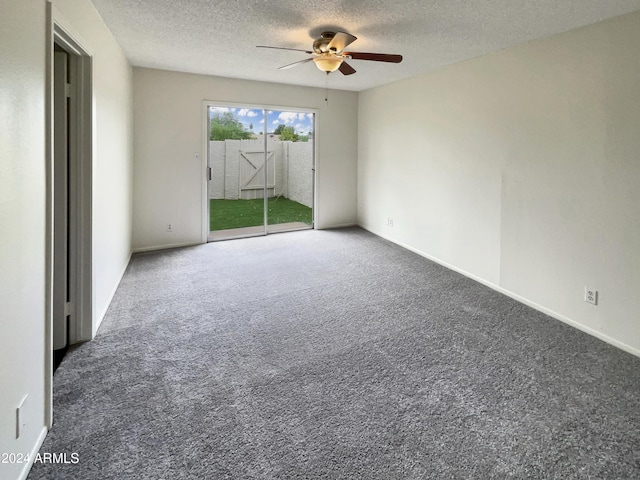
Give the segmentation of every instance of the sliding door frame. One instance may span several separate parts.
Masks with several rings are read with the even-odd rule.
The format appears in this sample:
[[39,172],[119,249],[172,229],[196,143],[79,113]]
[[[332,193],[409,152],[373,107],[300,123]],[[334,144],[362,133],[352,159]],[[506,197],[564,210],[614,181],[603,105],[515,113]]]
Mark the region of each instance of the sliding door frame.
[[[201,235],[201,241],[206,244],[209,240],[210,224],[209,180],[210,176],[209,161],[209,138],[210,134],[209,117],[209,107],[260,109],[264,111],[281,111],[301,113],[314,113],[313,131],[312,191],[313,205],[312,211],[313,221],[312,229],[316,229],[318,214],[317,190],[316,186],[318,165],[318,120],[319,110],[315,108],[284,106],[237,102],[206,100],[202,102],[202,126],[201,193],[201,220],[202,224]],[[264,210],[265,220],[264,224],[265,232],[253,236],[262,236],[268,234],[266,185],[267,163],[265,158],[265,199]],[[268,125],[265,118],[264,132],[263,133],[266,152],[267,132]]]

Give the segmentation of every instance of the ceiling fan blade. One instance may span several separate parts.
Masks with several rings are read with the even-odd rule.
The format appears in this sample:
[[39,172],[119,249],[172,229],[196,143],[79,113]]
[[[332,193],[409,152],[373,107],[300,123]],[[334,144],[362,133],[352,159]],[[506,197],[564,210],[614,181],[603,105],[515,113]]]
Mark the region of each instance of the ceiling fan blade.
[[335,53],[339,53],[358,38],[348,33],[342,32],[336,32],[333,38],[327,46],[330,51],[334,51]]
[[307,50],[299,49],[283,47],[267,46],[262,45],[258,45],[257,48],[267,48],[285,50],[297,51],[304,52],[308,54],[312,54],[314,52]]
[[350,75],[356,73],[356,70],[348,64],[347,63],[343,61],[339,67],[339,71],[344,75]]
[[384,62],[395,63],[400,63],[403,59],[402,55],[390,54],[373,53],[357,52],[343,52],[343,55],[349,56],[353,59],[358,60],[367,60]]
[[297,65],[309,62],[313,60],[313,58],[309,58],[302,60],[283,66],[278,68],[278,70],[283,70],[291,68],[297,66]]

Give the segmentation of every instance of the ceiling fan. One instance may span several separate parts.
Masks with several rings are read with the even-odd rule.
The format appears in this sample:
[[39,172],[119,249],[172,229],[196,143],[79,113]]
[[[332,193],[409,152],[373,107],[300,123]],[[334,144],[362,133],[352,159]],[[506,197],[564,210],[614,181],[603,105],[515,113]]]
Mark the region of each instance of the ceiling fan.
[[318,69],[328,74],[337,70],[346,75],[350,75],[357,72],[354,68],[348,64],[345,60],[364,60],[394,63],[399,63],[403,60],[401,55],[376,53],[352,52],[343,50],[358,38],[346,32],[331,32],[327,31],[322,33],[320,37],[314,41],[312,50],[307,50],[283,47],[279,47],[260,45],[256,47],[261,48],[269,48],[285,50],[300,51],[314,56],[278,68],[281,70],[288,69],[307,62],[313,61]]

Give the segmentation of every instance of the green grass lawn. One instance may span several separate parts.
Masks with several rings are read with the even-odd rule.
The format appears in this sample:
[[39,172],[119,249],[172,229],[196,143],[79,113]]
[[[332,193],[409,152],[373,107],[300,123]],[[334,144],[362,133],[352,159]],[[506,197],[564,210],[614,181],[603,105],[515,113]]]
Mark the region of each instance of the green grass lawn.
[[[264,221],[263,209],[264,205],[264,199],[246,200],[212,200],[210,202],[210,231],[222,230],[262,225]],[[295,201],[283,197],[275,198],[268,199],[268,224],[270,225],[293,222],[301,222],[312,225],[312,209]]]

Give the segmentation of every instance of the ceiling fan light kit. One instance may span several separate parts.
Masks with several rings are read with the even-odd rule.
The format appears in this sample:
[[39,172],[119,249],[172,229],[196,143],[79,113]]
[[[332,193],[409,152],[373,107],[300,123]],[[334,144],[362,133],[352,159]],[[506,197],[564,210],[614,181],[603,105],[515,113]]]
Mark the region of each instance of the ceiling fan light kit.
[[344,75],[350,75],[357,72],[355,69],[345,62],[345,59],[364,60],[392,63],[399,63],[403,60],[401,55],[395,55],[376,53],[352,52],[342,52],[345,48],[358,38],[345,32],[323,32],[320,37],[313,42],[313,51],[292,48],[267,46],[260,45],[259,48],[269,48],[285,50],[301,51],[308,54],[313,55],[313,57],[292,63],[279,68],[280,69],[288,69],[301,64],[313,61],[318,69],[328,74],[338,70]]
[[324,72],[329,73],[333,72],[339,69],[343,61],[342,57],[329,54],[322,54],[319,56],[312,59],[318,69]]

